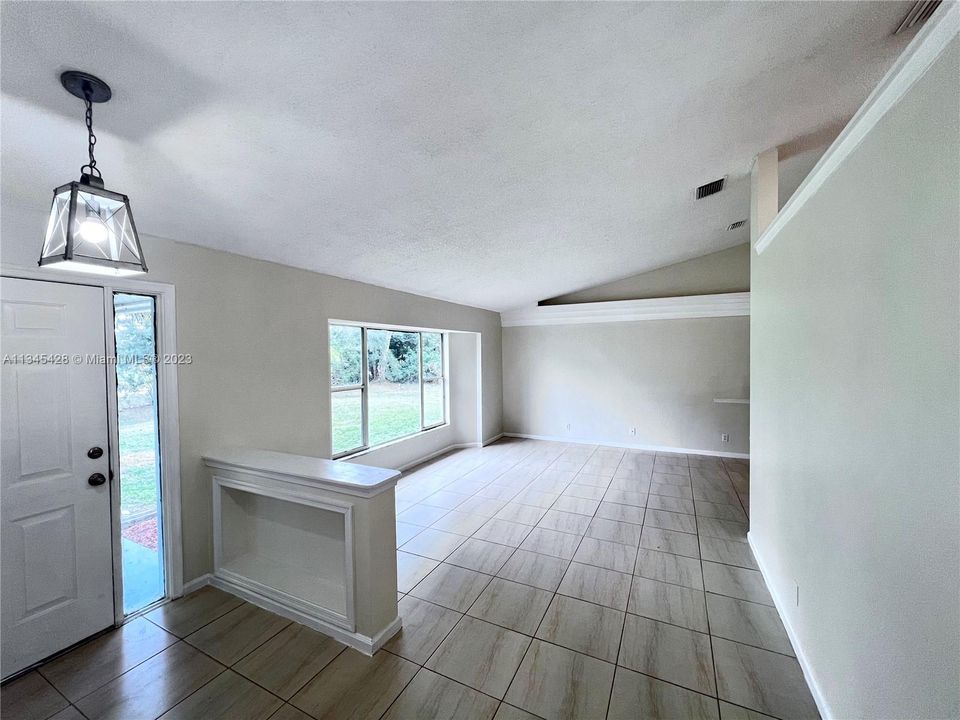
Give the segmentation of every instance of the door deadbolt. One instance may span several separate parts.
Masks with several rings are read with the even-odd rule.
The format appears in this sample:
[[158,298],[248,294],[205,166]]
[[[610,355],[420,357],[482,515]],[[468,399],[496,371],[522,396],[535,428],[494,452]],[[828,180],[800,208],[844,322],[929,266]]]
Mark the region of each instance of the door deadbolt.
[[103,449],[98,446],[94,446],[89,449],[87,453],[88,458],[93,459],[99,459],[103,454]]
[[95,473],[90,475],[88,479],[88,484],[92,486],[98,486],[102,485],[106,483],[107,479],[104,474],[100,473]]

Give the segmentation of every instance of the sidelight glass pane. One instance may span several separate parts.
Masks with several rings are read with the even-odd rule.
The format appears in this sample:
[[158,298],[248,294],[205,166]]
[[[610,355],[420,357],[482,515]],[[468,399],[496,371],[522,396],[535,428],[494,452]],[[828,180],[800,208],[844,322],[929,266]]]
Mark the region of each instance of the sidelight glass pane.
[[420,368],[419,355],[420,341],[418,333],[369,329],[367,333],[367,339],[369,396],[368,401],[368,443],[373,446],[421,431],[420,394]]
[[422,333],[423,351],[423,380],[424,426],[429,427],[443,423],[445,419],[445,401],[444,392],[442,335],[438,333]]
[[164,597],[158,417],[155,323],[154,297],[117,293],[114,297],[119,448],[121,545],[124,612],[128,614]]
[[332,413],[332,436],[333,440],[332,451],[335,456],[363,446],[362,423],[362,390],[355,390],[340,391],[331,393]]
[[330,339],[330,357],[331,387],[359,385],[362,380],[362,328],[354,326],[329,325]]

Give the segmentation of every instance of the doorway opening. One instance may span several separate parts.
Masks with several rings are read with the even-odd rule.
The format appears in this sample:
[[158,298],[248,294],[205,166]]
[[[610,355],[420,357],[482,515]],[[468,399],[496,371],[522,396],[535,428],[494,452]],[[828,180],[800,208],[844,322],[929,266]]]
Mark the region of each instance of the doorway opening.
[[120,545],[123,591],[123,614],[131,614],[165,597],[159,419],[157,365],[156,310],[154,296],[115,292],[113,297],[116,362],[119,469]]

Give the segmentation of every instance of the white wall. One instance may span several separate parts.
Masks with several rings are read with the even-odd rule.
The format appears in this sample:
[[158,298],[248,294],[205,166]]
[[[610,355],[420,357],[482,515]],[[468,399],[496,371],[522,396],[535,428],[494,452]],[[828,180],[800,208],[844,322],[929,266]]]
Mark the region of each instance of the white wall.
[[[179,368],[184,567],[186,581],[211,570],[210,486],[200,458],[204,448],[229,443],[329,458],[331,448],[327,323],[330,318],[474,332],[482,337],[482,376],[483,438],[495,437],[501,430],[501,367],[499,314],[175,242],[146,236],[142,240],[150,271],[147,280],[176,284],[179,352],[193,355],[193,363]],[[0,259],[4,264],[35,266],[43,231],[48,194],[38,192],[38,212],[22,212],[17,208],[3,207]],[[390,461],[402,466],[460,436],[454,427],[394,448]]]
[[753,260],[751,334],[752,416],[751,539],[827,715],[839,718],[956,718],[960,713],[960,394],[960,287],[960,160],[960,47],[955,36],[947,50]]
[[[744,317],[730,317],[595,324],[512,327],[503,328],[503,364],[504,430],[508,432],[625,445],[669,447],[729,453],[749,453],[747,406],[715,404],[715,397],[740,398],[749,396],[749,319]],[[720,433],[729,433],[730,443],[721,443]]]

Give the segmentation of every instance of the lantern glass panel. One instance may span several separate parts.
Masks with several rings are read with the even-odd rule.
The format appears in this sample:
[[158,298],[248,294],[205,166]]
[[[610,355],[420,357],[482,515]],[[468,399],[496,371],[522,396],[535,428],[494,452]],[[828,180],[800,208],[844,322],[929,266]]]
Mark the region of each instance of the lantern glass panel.
[[55,255],[61,255],[66,251],[68,222],[71,188],[68,186],[54,196],[50,214],[41,257],[47,257]]

